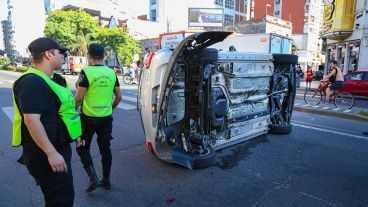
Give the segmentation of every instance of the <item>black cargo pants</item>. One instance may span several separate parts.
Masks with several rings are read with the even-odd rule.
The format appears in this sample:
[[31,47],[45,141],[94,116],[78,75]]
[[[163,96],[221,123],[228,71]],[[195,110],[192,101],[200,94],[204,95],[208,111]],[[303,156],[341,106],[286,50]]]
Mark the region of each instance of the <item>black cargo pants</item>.
[[74,190],[72,173],[71,162],[72,152],[69,144],[64,146],[55,148],[63,157],[66,163],[68,168],[68,172],[58,173],[54,173],[49,163],[46,155],[37,149],[32,149],[33,147],[24,146],[23,154],[21,163],[26,165],[29,172],[35,179],[37,183],[41,188],[44,195],[45,203],[45,207],[72,207],[73,205],[75,193]]
[[93,166],[93,163],[90,152],[90,147],[94,133],[98,134],[97,135],[97,141],[100,153],[102,157],[101,163],[102,162],[104,174],[107,173],[109,177],[112,160],[112,156],[110,146],[110,141],[112,138],[111,133],[112,135],[112,123],[113,119],[112,116],[102,117],[90,117],[83,114],[81,115],[82,129],[82,134],[81,139],[85,141],[85,146],[77,148],[77,152],[81,159],[81,161],[84,167]]

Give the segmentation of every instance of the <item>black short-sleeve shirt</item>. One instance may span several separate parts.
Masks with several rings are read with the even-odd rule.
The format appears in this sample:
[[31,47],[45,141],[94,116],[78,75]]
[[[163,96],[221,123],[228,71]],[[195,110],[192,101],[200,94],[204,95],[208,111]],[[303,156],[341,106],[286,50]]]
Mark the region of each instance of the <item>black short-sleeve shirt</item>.
[[[67,144],[71,141],[70,136],[63,121],[58,113],[61,103],[57,96],[42,78],[34,74],[29,74],[22,77],[15,82],[13,91],[15,100],[20,112],[23,118],[23,114],[40,114],[41,118],[40,119],[51,142],[55,146],[63,146]],[[24,148],[40,151],[41,149],[36,145],[23,121],[22,122],[22,144]],[[52,79],[55,82],[65,87],[67,83],[60,75],[55,74]]]

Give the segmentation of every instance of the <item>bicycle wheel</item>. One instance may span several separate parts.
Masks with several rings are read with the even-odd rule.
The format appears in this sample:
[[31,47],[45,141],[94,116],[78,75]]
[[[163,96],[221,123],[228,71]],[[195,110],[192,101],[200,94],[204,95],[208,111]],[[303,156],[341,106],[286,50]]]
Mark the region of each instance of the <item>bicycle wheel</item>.
[[304,95],[304,99],[307,104],[312,105],[317,105],[321,102],[322,98],[322,94],[318,90],[314,89],[309,89],[308,91],[307,89]]
[[132,81],[132,80],[129,74],[125,74],[124,76],[123,74],[123,83],[128,84]]
[[342,92],[337,94],[334,99],[334,103],[336,107],[344,110],[349,109],[353,107],[355,103],[355,99],[354,96],[350,93],[346,92]]

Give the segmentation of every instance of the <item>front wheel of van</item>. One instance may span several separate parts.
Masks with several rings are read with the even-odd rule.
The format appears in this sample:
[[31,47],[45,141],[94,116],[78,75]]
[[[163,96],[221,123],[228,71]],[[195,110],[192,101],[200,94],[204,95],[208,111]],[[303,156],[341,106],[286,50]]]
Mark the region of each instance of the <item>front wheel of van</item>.
[[197,169],[201,169],[209,167],[215,163],[216,157],[216,152],[213,148],[209,146],[204,152],[204,153],[199,155],[195,155],[194,168]]

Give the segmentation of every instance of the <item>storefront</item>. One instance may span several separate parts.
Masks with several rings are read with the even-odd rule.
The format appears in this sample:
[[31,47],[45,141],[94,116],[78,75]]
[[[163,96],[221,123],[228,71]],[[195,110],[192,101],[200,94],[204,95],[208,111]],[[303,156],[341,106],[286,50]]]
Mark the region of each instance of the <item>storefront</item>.
[[327,46],[326,57],[326,63],[330,60],[336,60],[338,64],[339,67],[343,70],[343,74],[345,74],[358,70],[359,66],[360,44],[360,40],[351,40],[349,41],[339,42],[330,44]]

